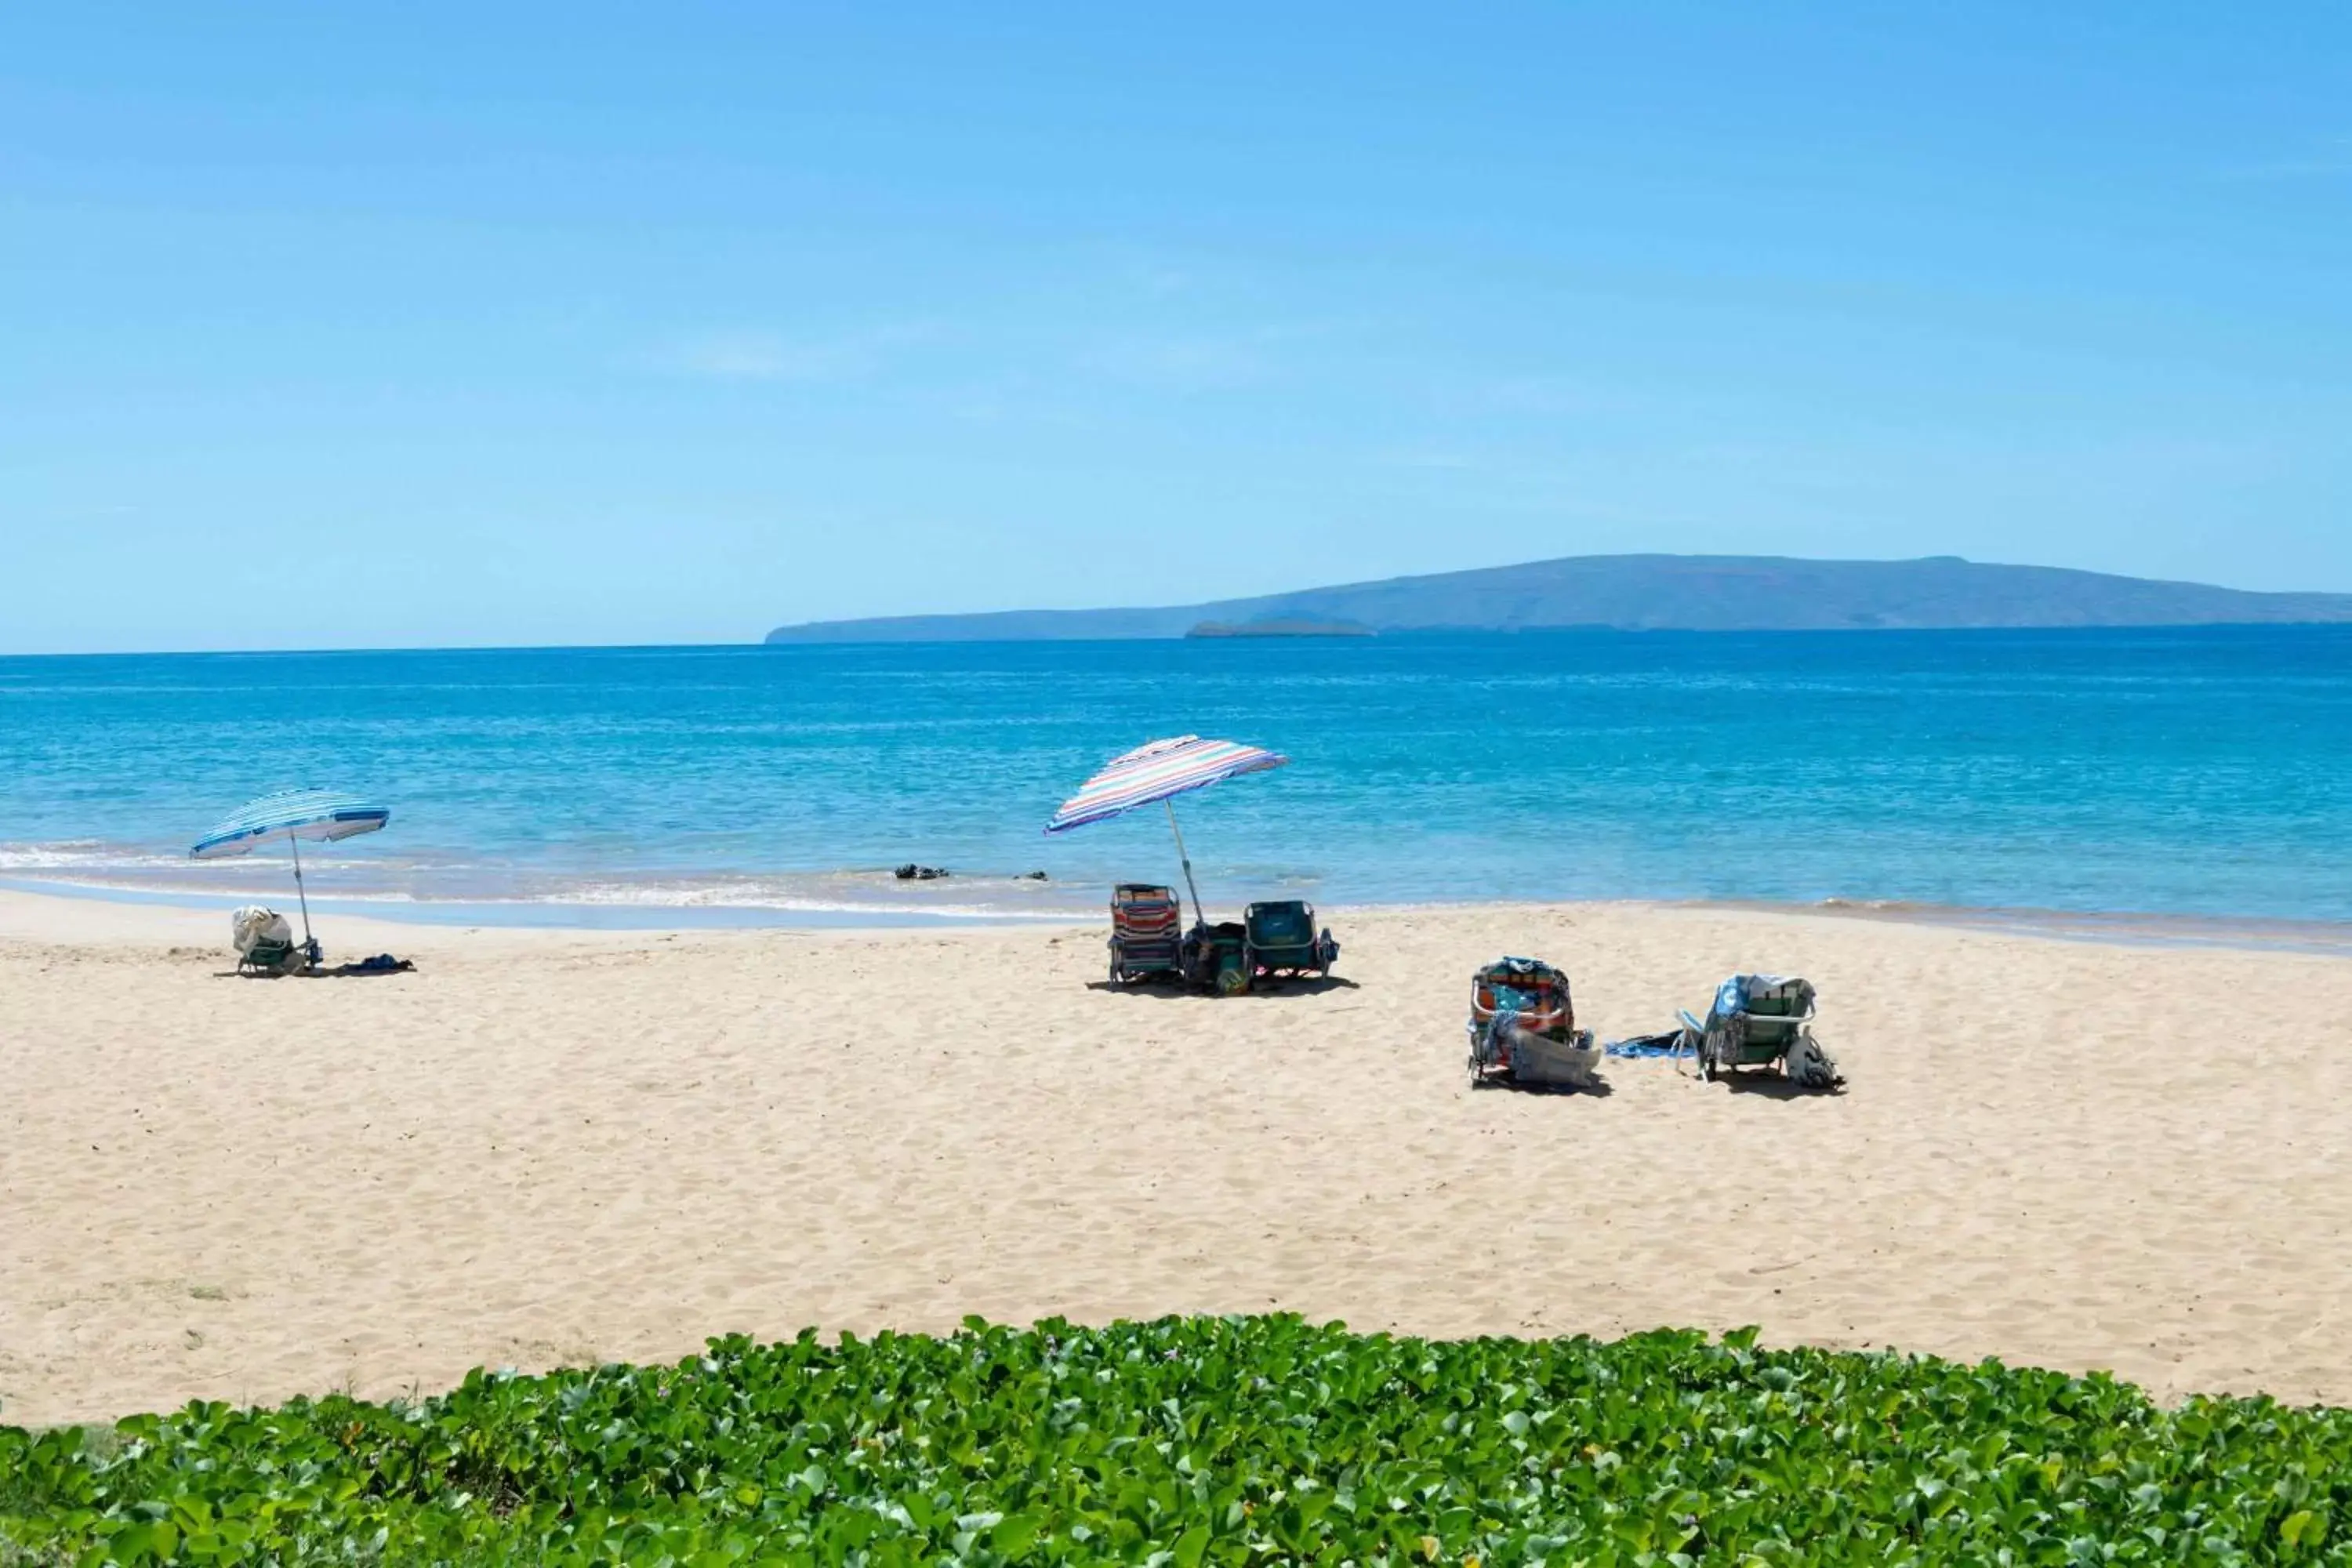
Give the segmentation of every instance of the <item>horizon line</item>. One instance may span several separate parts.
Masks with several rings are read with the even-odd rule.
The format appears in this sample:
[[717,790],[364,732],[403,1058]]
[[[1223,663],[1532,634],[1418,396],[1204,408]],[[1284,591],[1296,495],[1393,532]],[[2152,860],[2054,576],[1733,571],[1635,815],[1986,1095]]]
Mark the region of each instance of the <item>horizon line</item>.
[[[1150,643],[1328,645],[1428,639],[1496,639],[1531,637],[1722,637],[2039,636],[2162,632],[2176,633],[2325,631],[2352,636],[2352,620],[2116,623],[2019,626],[1759,627],[1622,626],[1603,623],[1552,624],[1502,627],[1458,626],[1410,627],[1350,636],[1192,637],[1184,633],[1148,636],[1043,638],[1028,637],[767,642],[763,637],[743,641],[577,643],[376,644],[334,647],[0,651],[0,661],[156,658],[321,658],[394,654],[635,653],[749,651],[767,655],[797,651],[918,647],[1006,647],[1119,646]],[[1050,613],[1054,612],[971,612],[975,615]]]

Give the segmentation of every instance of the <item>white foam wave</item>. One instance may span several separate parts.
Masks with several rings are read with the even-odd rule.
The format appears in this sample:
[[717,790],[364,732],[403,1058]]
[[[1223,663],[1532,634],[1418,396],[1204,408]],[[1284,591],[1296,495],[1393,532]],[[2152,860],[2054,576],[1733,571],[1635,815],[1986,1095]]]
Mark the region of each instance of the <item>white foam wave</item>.
[[[445,849],[413,859],[395,855],[304,855],[310,896],[350,906],[383,909],[475,905],[540,910],[557,920],[562,908],[723,912],[734,910],[854,918],[1065,921],[1092,912],[1075,889],[1002,877],[964,877],[947,882],[901,883],[886,868],[867,867],[787,873],[674,868],[662,872],[600,876],[592,868],[477,861]],[[88,839],[0,842],[0,879],[65,891],[206,901],[278,896],[291,892],[286,858],[268,854],[198,864],[158,845]]]
[[90,841],[73,841],[58,843],[22,843],[0,844],[0,870],[72,869],[135,869],[184,864],[179,858],[137,851]]
[[525,899],[468,900],[473,901],[627,908],[747,909],[833,914],[917,915],[961,919],[1066,921],[1083,912],[1075,907],[1040,907],[1035,903],[944,902],[915,898],[828,896],[773,884],[688,884],[611,882],[588,883],[549,889]]

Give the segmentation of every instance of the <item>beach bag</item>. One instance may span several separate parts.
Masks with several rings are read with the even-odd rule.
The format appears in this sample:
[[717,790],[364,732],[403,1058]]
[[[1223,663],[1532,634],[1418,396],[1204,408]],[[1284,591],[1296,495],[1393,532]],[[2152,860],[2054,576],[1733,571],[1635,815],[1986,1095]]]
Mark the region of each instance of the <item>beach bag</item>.
[[[1598,1056],[1588,1033],[1580,1032],[1564,1041],[1515,1027],[1507,1037],[1511,1050],[1511,1079],[1521,1085],[1591,1090],[1597,1087],[1594,1071]],[[1498,1021],[1497,1035],[1513,1026]]]
[[1808,1032],[1802,1034],[1790,1046],[1785,1058],[1785,1071],[1791,1081],[1804,1089],[1825,1091],[1836,1089],[1843,1083],[1833,1061]]
[[247,906],[237,909],[232,916],[234,948],[241,958],[251,956],[256,947],[267,943],[280,948],[291,948],[293,940],[289,922],[277,911],[262,906]]

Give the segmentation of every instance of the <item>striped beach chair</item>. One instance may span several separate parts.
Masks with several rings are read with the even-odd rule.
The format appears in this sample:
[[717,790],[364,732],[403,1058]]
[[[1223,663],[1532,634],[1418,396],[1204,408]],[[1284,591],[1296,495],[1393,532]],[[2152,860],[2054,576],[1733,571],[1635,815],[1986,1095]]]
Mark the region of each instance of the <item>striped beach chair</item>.
[[1562,971],[1541,960],[1506,956],[1480,969],[1473,977],[1472,1005],[1467,1027],[1469,1039],[1468,1071],[1473,1089],[1495,1083],[1530,1088],[1588,1089],[1596,1087],[1593,1072],[1596,1062],[1592,1033],[1576,1026],[1569,978]]
[[1152,884],[1122,883],[1115,886],[1110,905],[1109,977],[1114,985],[1141,979],[1176,977],[1181,970],[1181,909],[1170,887]]

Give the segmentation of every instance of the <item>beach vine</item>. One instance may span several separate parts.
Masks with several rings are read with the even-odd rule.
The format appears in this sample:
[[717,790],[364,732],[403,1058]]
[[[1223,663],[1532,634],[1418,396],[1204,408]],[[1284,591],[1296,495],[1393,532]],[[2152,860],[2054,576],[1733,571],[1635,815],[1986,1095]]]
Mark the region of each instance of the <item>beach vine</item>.
[[1423,1341],[1265,1315],[1013,1330],[972,1321],[957,1334],[718,1341],[677,1364],[470,1375],[451,1393],[404,1404],[329,1397],[251,1411],[206,1403],[96,1430],[0,1428],[0,1563],[154,1562],[704,1563],[1133,1563],[1165,1568],[1308,1562],[1370,1564],[2281,1563],[2352,1563],[2352,1411],[2203,1397],[2169,1409],[2115,1379],[1894,1354],[1761,1348],[1753,1334],[1661,1331],[1622,1339]]

